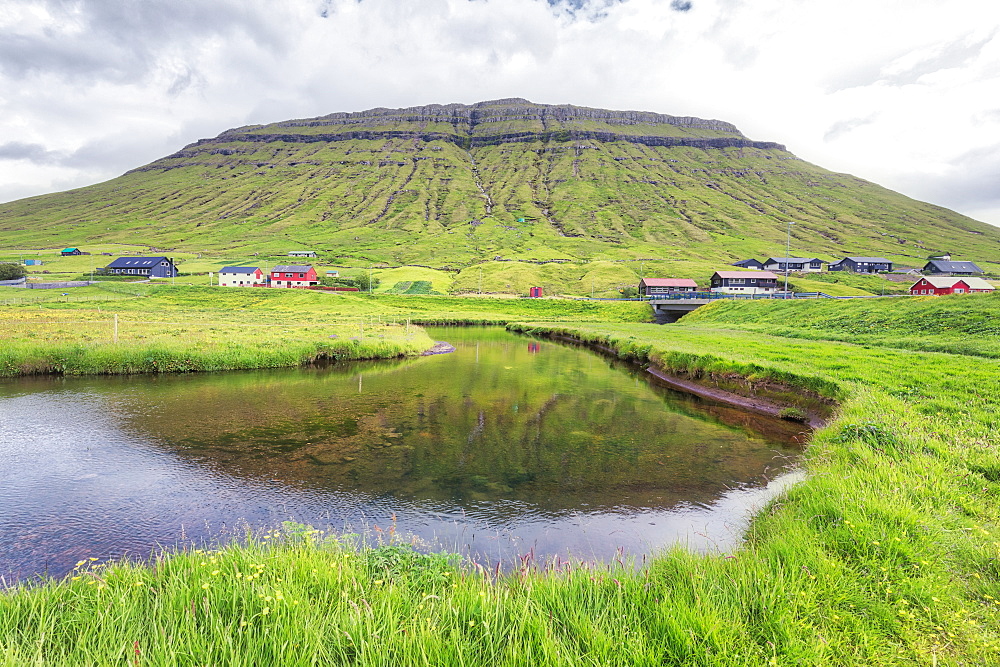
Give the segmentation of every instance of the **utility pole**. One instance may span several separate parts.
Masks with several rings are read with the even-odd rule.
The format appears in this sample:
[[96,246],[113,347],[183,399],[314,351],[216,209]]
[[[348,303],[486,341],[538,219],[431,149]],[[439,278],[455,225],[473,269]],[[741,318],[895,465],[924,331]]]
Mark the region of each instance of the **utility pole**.
[[479,270],[479,293],[481,296],[482,292],[482,268],[480,265]]
[[793,221],[789,220],[788,223],[786,238],[785,272],[785,282],[784,291],[787,295],[788,291],[789,269],[790,240],[790,231]]

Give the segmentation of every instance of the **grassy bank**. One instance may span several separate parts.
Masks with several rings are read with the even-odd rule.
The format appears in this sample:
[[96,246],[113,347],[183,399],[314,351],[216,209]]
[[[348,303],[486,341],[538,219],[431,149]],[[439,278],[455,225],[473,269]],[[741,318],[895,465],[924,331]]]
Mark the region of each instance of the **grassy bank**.
[[684,324],[727,329],[736,328],[787,337],[850,342],[867,345],[1000,358],[1000,296],[992,294],[959,295],[893,298],[872,300],[785,302],[720,301],[695,311],[684,318]]
[[1000,361],[958,354],[915,353],[885,346],[782,337],[737,328],[744,315],[715,313],[713,324],[555,323],[520,325],[519,329],[574,336],[664,368],[749,393],[769,387],[840,404],[838,415],[814,439],[804,461],[810,476],[755,518],[741,550],[703,557],[680,551],[663,554],[638,571],[622,565],[555,564],[544,571],[531,567],[508,574],[467,570],[441,556],[421,556],[399,548],[354,551],[295,529],[290,534],[207,553],[170,555],[147,567],[122,564],[93,569],[84,562],[75,578],[19,589],[0,597],[0,639],[6,664],[221,664],[714,665],[989,665],[1000,656],[1000,464]]
[[116,374],[223,370],[295,366],[323,359],[373,359],[417,354],[434,344],[417,323],[471,323],[500,324],[527,318],[572,321],[641,321],[652,316],[648,304],[636,302],[609,302],[321,293],[303,290],[234,289],[112,283],[69,291],[43,290],[0,295],[0,319],[0,376],[52,373],[77,374]]

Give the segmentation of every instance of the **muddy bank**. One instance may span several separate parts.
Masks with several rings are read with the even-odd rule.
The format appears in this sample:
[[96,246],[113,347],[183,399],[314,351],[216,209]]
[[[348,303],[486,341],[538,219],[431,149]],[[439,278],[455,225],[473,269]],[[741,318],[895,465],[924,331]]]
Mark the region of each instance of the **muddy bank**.
[[[644,369],[666,385],[674,389],[734,406],[747,411],[784,419],[783,413],[791,407],[797,408],[805,415],[805,419],[789,420],[800,422],[814,430],[825,426],[828,420],[827,415],[821,414],[817,411],[800,406],[781,403],[759,396],[748,396],[683,377],[652,365]],[[618,356],[618,352],[609,346],[584,341],[574,337],[561,334],[549,334],[548,338],[584,346],[609,355]],[[789,392],[796,392],[796,388],[788,386],[779,388]]]

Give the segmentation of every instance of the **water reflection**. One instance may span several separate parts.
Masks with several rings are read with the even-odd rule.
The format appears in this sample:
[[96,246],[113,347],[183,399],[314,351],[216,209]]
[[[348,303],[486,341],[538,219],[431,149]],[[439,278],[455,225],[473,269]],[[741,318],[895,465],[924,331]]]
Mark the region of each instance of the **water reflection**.
[[641,554],[679,540],[698,548],[731,545],[744,525],[747,507],[772,496],[775,488],[795,478],[780,475],[797,450],[791,443],[799,429],[651,385],[642,374],[585,350],[482,328],[439,328],[432,333],[458,347],[456,353],[403,361],[354,363],[323,368],[160,377],[27,379],[0,384],[0,472],[7,481],[0,490],[0,573],[20,577],[44,571],[59,575],[81,557],[148,553],[155,545],[214,536],[243,520],[258,526],[289,519],[337,528],[386,528],[394,515],[396,531],[413,534],[432,548],[452,548],[495,563],[533,548],[536,554],[607,558],[619,547]]

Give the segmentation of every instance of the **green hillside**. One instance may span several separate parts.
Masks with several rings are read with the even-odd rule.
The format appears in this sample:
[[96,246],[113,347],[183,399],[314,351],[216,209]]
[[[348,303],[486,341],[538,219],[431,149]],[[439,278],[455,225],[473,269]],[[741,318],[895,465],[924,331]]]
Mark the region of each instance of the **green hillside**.
[[799,159],[778,143],[751,141],[729,123],[645,113],[543,105],[512,99],[468,105],[441,105],[395,110],[381,109],[232,129],[107,182],[75,190],[0,204],[0,228],[6,248],[52,248],[103,243],[139,244],[157,249],[221,256],[277,256],[294,249],[315,249],[324,264],[357,266],[375,263],[461,269],[483,261],[541,262],[555,260],[689,260],[710,265],[783,254],[790,222],[792,254],[834,259],[847,255],[883,255],[903,265],[920,266],[928,255],[944,251],[1000,272],[1000,230],[937,206],[919,202],[855,177],[833,173]]

